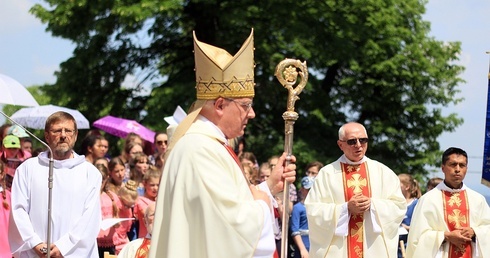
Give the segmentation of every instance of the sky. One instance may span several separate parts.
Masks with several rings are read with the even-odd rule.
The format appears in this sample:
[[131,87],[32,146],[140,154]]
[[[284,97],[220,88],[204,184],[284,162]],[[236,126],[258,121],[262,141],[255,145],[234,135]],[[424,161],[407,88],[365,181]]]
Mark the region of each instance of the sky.
[[[438,138],[442,150],[455,146],[466,150],[469,156],[469,167],[467,176],[465,181],[469,186],[485,195],[490,196],[490,189],[480,184],[482,166],[488,84],[489,63],[490,57],[486,52],[490,50],[490,20],[487,15],[490,11],[490,1],[486,0],[429,0],[427,5],[424,20],[431,22],[431,29],[430,36],[442,41],[462,41],[462,51],[459,63],[467,68],[461,77],[467,82],[460,85],[461,93],[457,96],[465,98],[463,102],[443,109],[444,114],[456,113],[465,120],[464,124],[455,129],[453,133],[445,133]],[[17,80],[25,86],[38,85],[55,82],[54,72],[59,68],[59,64],[71,56],[74,46],[71,42],[60,38],[55,38],[45,31],[46,26],[29,13],[29,9],[40,0],[8,0],[2,2],[0,10],[0,62],[0,72]],[[442,172],[434,172],[433,176],[443,177]]]

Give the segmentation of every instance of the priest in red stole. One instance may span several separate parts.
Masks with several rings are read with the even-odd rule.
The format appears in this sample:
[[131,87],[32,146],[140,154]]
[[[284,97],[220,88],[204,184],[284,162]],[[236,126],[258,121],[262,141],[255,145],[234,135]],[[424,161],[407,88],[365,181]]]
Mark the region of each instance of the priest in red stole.
[[440,183],[433,189],[425,194],[420,198],[412,216],[412,222],[408,238],[407,257],[426,257],[459,258],[490,257],[490,209],[483,195],[476,192],[466,186],[463,181],[467,172],[468,158],[467,153],[460,148],[450,147],[443,154],[441,167],[444,174],[444,181]]
[[406,201],[402,194],[398,177],[393,171],[383,164],[365,156],[368,145],[368,137],[365,127],[359,123],[351,122],[343,125],[339,130],[339,139],[337,143],[344,154],[336,161],[324,167],[320,170],[310,191],[305,201],[309,225],[310,247],[309,258],[360,258],[365,257],[388,258],[397,257],[398,239],[398,228],[406,213]]

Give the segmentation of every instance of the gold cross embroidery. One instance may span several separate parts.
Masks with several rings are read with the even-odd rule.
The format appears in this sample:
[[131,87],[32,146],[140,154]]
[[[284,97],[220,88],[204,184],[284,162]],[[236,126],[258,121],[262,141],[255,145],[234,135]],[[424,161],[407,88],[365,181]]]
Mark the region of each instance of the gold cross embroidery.
[[461,223],[465,223],[466,221],[466,216],[462,215],[460,210],[456,209],[452,212],[454,213],[448,216],[448,222],[455,225],[455,228],[461,228]]
[[363,192],[362,191],[362,187],[363,187],[367,186],[367,182],[365,178],[361,178],[359,174],[354,174],[351,179],[348,180],[347,185],[350,189],[352,187],[354,188],[353,191],[354,194]]
[[354,172],[358,172],[360,169],[360,165],[348,165],[347,167],[347,171],[348,173],[356,171]]
[[358,242],[362,242],[363,240],[363,222],[357,222],[355,228],[354,228],[351,229],[351,235],[356,238],[357,243]]
[[455,205],[459,207],[461,205],[462,201],[460,197],[460,194],[458,193],[453,193],[448,201],[448,203],[450,206],[454,206]]

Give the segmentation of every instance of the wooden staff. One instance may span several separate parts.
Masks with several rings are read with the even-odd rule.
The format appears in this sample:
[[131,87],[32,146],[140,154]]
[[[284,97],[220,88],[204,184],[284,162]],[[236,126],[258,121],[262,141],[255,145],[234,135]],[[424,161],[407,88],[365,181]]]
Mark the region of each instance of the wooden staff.
[[[287,109],[282,116],[285,122],[285,137],[284,150],[287,154],[286,165],[290,164],[290,157],[292,154],[294,127],[295,122],[299,116],[297,112],[294,111],[295,102],[300,98],[298,96],[306,85],[308,78],[308,73],[306,63],[298,60],[290,59],[285,59],[279,63],[276,67],[275,75],[283,87],[288,90]],[[284,181],[283,198],[282,224],[281,253],[281,258],[287,257],[288,245],[289,212],[289,192],[290,182]],[[297,78],[299,74],[301,80],[297,83]]]

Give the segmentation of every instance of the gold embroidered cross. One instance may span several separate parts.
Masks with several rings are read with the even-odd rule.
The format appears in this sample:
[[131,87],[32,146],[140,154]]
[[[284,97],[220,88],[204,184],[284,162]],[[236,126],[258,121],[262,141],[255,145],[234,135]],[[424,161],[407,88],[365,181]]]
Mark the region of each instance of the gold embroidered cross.
[[354,194],[363,192],[362,191],[362,187],[366,186],[367,184],[367,182],[365,178],[361,178],[359,174],[354,174],[351,179],[348,180],[347,185],[349,188],[352,187],[354,188],[353,191]]
[[448,203],[450,206],[454,206],[455,205],[459,207],[461,205],[462,201],[460,198],[460,194],[458,193],[453,193],[448,201]]
[[355,237],[357,242],[362,242],[363,240],[363,222],[357,222],[354,228],[352,228],[350,234],[354,237]]
[[354,172],[358,172],[360,169],[360,165],[348,165],[347,167],[347,171],[348,173],[356,171]]
[[454,224],[456,229],[461,228],[461,223],[465,223],[466,221],[466,216],[462,215],[460,210],[456,209],[455,209],[451,215],[448,215],[448,219],[449,223]]

